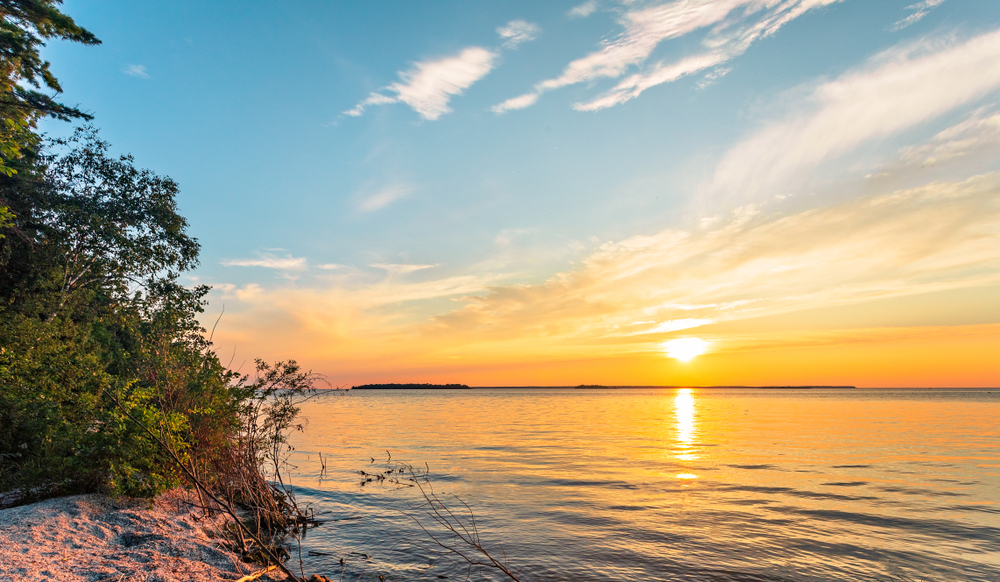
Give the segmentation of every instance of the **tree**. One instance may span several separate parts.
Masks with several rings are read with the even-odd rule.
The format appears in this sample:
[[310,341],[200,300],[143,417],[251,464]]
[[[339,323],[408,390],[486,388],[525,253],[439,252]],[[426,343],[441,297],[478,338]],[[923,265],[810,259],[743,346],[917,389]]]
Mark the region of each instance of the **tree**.
[[39,143],[38,135],[34,132],[38,118],[52,116],[61,119],[91,119],[91,116],[74,107],[66,106],[40,90],[47,89],[56,95],[63,90],[49,68],[49,62],[42,59],[39,52],[46,39],[56,38],[92,45],[101,43],[92,33],[76,24],[74,20],[57,9],[62,0],[0,0],[0,121],[0,173],[9,177],[17,173],[20,161],[35,151]]
[[165,470],[161,453],[112,407],[108,394],[114,393],[146,416],[165,414],[172,432],[188,435],[203,409],[226,407],[227,373],[210,351],[196,317],[201,312],[207,287],[187,288],[177,283],[178,275],[197,264],[198,242],[186,234],[187,222],[176,212],[177,183],[136,167],[130,156],[112,157],[94,128],[81,128],[70,139],[53,141],[38,157],[35,180],[0,177],[0,194],[12,208],[10,234],[0,242],[0,416],[0,487],[38,483],[58,484],[58,491],[86,489],[104,481],[120,492],[149,494],[176,482],[176,471]]

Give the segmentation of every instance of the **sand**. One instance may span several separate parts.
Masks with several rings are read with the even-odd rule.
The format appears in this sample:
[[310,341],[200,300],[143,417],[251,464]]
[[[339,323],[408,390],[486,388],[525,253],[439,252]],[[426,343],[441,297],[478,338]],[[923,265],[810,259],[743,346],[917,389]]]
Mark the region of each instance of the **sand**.
[[184,503],[189,497],[187,492],[176,490],[163,495],[150,505],[149,501],[117,501],[101,495],[83,495],[52,499],[29,505],[0,510],[0,582],[47,580],[65,582],[102,581],[171,582],[213,580],[234,580],[258,568],[241,562],[236,554],[225,549],[212,535],[225,523],[221,517],[207,519]]

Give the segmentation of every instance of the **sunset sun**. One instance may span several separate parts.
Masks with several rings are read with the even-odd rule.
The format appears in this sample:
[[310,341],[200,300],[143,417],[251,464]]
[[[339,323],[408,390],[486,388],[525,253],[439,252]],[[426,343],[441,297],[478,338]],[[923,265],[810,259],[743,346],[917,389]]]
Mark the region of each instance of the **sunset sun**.
[[682,362],[688,362],[694,358],[705,353],[710,345],[707,341],[697,338],[681,338],[667,341],[662,344],[664,350],[667,356],[678,360]]

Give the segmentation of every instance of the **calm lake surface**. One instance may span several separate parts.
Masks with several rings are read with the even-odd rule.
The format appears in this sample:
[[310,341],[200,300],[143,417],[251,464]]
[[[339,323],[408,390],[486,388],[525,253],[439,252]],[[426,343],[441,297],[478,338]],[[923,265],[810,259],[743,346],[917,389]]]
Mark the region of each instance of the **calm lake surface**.
[[[1000,580],[1000,390],[841,390],[637,389],[500,389],[326,392],[303,406],[308,427],[294,437],[293,479],[300,502],[311,502],[325,524],[309,531],[301,550],[306,570],[345,580],[465,580],[468,567],[441,552],[405,513],[417,516],[429,527],[419,490],[382,480],[361,485],[360,471],[383,473],[403,462],[428,473],[431,487],[459,516],[463,500],[473,510],[483,545],[498,557],[504,550],[523,581],[713,580],[876,580],[897,576],[933,580]],[[471,580],[501,580],[496,572],[473,570]],[[323,475],[320,454],[327,460]]]

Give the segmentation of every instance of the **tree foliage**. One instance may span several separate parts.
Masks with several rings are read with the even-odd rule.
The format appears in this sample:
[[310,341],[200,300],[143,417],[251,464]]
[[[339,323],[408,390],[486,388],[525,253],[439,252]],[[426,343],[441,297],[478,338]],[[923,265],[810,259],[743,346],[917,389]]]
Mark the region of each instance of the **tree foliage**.
[[[93,128],[83,128],[68,140],[54,141],[40,154],[34,181],[0,175],[0,196],[12,210],[9,235],[0,243],[0,488],[54,494],[105,487],[116,493],[138,496],[153,495],[184,480],[177,458],[233,497],[252,496],[258,504],[269,499],[272,489],[261,470],[278,462],[287,431],[294,428],[297,400],[316,378],[290,361],[271,366],[259,360],[254,378],[228,370],[218,359],[197,318],[203,311],[208,287],[185,287],[178,282],[180,274],[197,264],[198,242],[187,234],[187,223],[176,210],[177,185],[172,180],[135,167],[131,156],[114,157]],[[159,438],[148,437],[151,426]]]
[[[54,96],[63,90],[50,69],[50,63],[42,59],[39,52],[45,40],[55,38],[92,45],[101,43],[92,33],[76,24],[73,19],[58,10],[61,0],[0,0],[0,118],[3,122],[0,126],[0,173],[12,177],[23,163],[23,159],[33,153],[40,140],[34,131],[37,120],[46,115],[66,120],[82,118],[90,119],[89,115],[74,107],[67,106],[55,100]],[[51,95],[41,91],[48,90]]]

